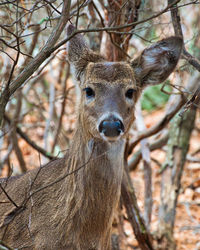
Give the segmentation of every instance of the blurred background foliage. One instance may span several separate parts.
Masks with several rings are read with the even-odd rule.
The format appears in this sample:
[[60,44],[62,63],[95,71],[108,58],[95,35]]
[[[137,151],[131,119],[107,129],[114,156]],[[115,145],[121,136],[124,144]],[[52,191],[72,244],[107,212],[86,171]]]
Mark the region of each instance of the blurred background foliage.
[[[158,85],[149,87],[144,91],[141,101],[141,105],[143,110],[152,111],[158,108],[162,108],[169,98],[169,94],[172,90],[172,86],[171,88],[170,85],[164,85],[166,86],[164,88],[165,92],[162,92],[161,89],[163,85],[164,84],[162,84]],[[167,84],[167,80],[166,83]]]

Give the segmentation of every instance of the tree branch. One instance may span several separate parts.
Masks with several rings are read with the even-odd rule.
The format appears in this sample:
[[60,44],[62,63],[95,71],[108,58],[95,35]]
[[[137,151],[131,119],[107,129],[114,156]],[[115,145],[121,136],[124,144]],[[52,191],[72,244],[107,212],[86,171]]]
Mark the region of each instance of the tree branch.
[[[172,23],[174,28],[175,35],[183,38],[183,34],[181,25],[180,20],[181,20],[179,12],[178,13],[177,3],[175,3],[173,8],[170,8],[171,14]],[[183,46],[183,49],[182,54],[184,59],[188,61],[194,68],[200,72],[200,64],[199,60],[192,55],[186,50],[185,46]],[[172,0],[168,0],[168,5],[171,5],[173,1]]]
[[[57,157],[55,157],[48,152],[44,150],[44,149],[39,146],[33,141],[18,127],[16,127],[16,131],[30,146],[46,157],[51,160],[57,159],[55,158]],[[4,114],[4,118],[10,125],[11,123],[11,119],[6,115],[8,114]]]
[[35,58],[33,58],[19,75],[18,75],[16,79],[11,82],[9,88],[5,88],[5,89],[2,94],[0,100],[0,125],[1,127],[4,111],[5,113],[5,107],[10,97],[18,88],[22,86],[22,85],[38,68],[47,58],[51,55],[53,46],[55,45],[65,27],[67,22],[69,18],[70,7],[71,5],[71,0],[64,0],[63,3],[62,13],[60,18],[56,27],[52,32],[48,40],[45,45]]

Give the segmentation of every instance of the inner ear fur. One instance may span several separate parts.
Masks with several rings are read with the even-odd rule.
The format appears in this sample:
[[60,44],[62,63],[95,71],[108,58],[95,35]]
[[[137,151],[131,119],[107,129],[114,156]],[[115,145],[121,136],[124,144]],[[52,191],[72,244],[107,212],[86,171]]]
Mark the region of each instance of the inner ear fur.
[[[86,68],[89,62],[97,62],[104,61],[104,58],[90,49],[89,48],[84,38],[81,34],[77,34],[71,38],[68,43],[67,49],[69,62],[73,65],[77,79],[80,80],[85,71]],[[70,24],[67,28],[67,35],[68,37],[73,34],[76,30],[74,26]]]
[[148,85],[153,85],[158,84],[162,82],[167,79],[167,78],[173,71],[176,66],[181,54],[183,43],[182,39],[179,37],[170,37],[160,41],[145,49],[140,56],[131,62],[133,68],[135,73],[136,79],[140,87],[144,87]]

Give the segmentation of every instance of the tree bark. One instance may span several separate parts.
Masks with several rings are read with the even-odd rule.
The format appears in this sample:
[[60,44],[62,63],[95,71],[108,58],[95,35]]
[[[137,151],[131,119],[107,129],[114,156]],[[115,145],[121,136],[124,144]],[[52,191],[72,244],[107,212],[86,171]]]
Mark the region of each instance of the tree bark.
[[122,184],[121,195],[124,206],[125,206],[128,217],[128,219],[134,231],[135,236],[138,242],[140,249],[145,250],[153,250],[152,241],[151,235],[150,235],[142,217],[141,217],[138,205],[137,204],[137,200],[135,195],[135,191],[132,184],[129,174],[127,171],[127,167],[126,166],[124,173],[123,181]]
[[[123,0],[117,1],[109,0],[108,3],[107,24],[109,27],[116,26],[121,26],[126,24],[130,24],[138,21],[138,11],[140,7],[141,1],[142,0],[137,0],[129,1]],[[132,35],[131,33],[129,34],[127,33],[134,29],[136,25],[132,25],[129,27],[124,28],[119,31],[120,32],[107,33],[106,40],[106,49],[104,52],[104,56],[110,61],[122,61],[126,60],[128,56],[127,53],[128,48],[130,39]]]
[[189,110],[187,110],[181,117],[178,113],[175,118],[172,120],[169,132],[169,138],[167,148],[167,153],[166,160],[163,166],[162,174],[161,187],[161,204],[159,210],[159,227],[158,231],[159,243],[159,249],[165,250],[163,249],[171,250],[176,248],[173,236],[173,231],[175,219],[177,201],[181,184],[181,179],[186,158],[187,153],[189,148],[189,143],[192,131],[194,127],[195,118],[196,112],[196,107],[194,107]]

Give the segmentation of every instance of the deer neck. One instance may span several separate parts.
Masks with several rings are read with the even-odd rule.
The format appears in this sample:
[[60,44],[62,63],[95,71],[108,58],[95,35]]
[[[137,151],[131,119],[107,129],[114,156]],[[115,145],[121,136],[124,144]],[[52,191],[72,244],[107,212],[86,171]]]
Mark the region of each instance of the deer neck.
[[81,232],[74,227],[82,227],[82,238],[84,234],[84,229],[87,234],[87,240],[98,238],[110,230],[113,213],[119,201],[123,171],[123,167],[124,147],[125,143],[124,139],[111,143],[106,142],[102,140],[86,136],[86,132],[79,125],[79,129],[76,130],[69,154],[70,156],[70,161],[68,165],[71,171],[75,172],[70,180],[70,190],[73,190],[69,199],[70,203],[69,209],[71,210],[70,215],[72,223],[70,231],[71,230],[75,232]]

